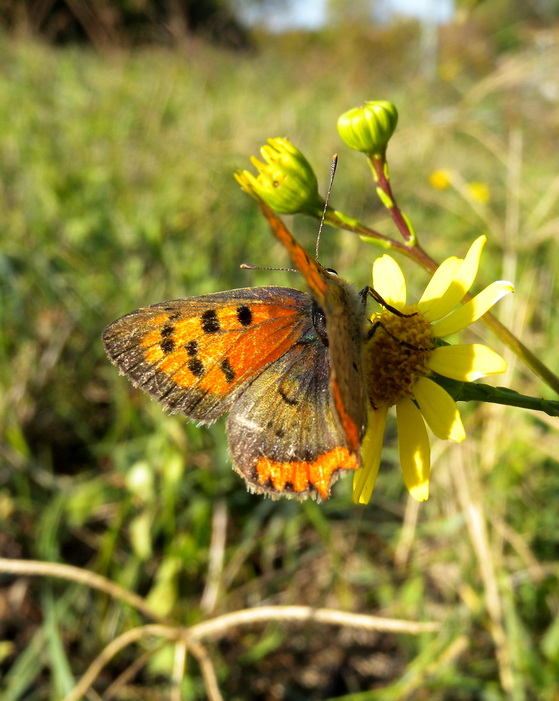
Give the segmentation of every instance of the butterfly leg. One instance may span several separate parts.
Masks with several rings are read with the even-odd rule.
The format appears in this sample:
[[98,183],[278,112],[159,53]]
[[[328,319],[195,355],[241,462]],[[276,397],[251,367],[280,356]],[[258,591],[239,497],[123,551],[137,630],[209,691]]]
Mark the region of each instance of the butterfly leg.
[[[401,339],[396,336],[380,321],[376,321],[367,332],[366,339],[368,341],[373,337],[378,329],[382,328],[388,336],[389,336],[399,345],[410,350],[417,351],[432,351],[434,347],[418,347]],[[404,317],[413,315],[400,314]],[[392,311],[390,307],[388,311]]]
[[365,286],[359,293],[363,307],[365,307],[368,295],[370,296],[382,307],[388,311],[402,318],[414,317],[418,312],[415,312],[408,314],[402,312],[385,301],[383,297],[371,286]]
[[[383,308],[401,318],[409,318],[415,316],[417,312],[409,314],[404,313],[387,303],[379,293],[370,286],[367,286],[360,291],[360,296],[364,306],[369,295]],[[418,351],[430,351],[433,347],[417,347],[397,337],[379,320],[375,322],[367,332],[366,337],[367,341],[371,339],[375,334],[378,328],[382,328],[392,339],[400,345],[411,350]]]

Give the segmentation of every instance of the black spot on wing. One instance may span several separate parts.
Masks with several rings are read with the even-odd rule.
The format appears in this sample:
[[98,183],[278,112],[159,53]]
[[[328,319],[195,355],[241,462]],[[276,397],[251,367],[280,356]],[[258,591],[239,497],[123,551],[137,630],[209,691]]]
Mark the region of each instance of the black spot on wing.
[[160,347],[163,352],[167,355],[173,352],[175,348],[175,343],[174,339],[169,337],[164,337],[160,343]]
[[220,324],[219,319],[217,313],[215,309],[208,309],[202,314],[200,318],[202,329],[205,333],[216,333],[220,331]]
[[201,360],[196,357],[192,357],[188,362],[188,367],[191,372],[195,377],[199,378],[203,376],[205,372],[204,366]]
[[169,306],[165,306],[163,307],[164,311],[165,311],[169,312],[168,319],[170,321],[177,320],[175,319],[180,318],[181,314],[175,307]]
[[185,344],[185,348],[187,352],[187,353],[190,357],[194,357],[197,354],[198,350],[198,344],[196,340],[192,340]]
[[224,358],[220,364],[220,368],[224,375],[227,382],[230,383],[235,379],[235,372],[228,358]]
[[163,328],[162,327],[161,334],[162,338],[165,338],[173,335],[175,328],[172,324],[167,323]]
[[295,406],[299,403],[297,399],[295,399],[288,397],[282,387],[279,390],[279,394],[284,402],[290,406]]
[[251,325],[252,321],[252,314],[251,309],[247,306],[239,306],[237,309],[237,316],[238,320],[241,325],[246,327]]

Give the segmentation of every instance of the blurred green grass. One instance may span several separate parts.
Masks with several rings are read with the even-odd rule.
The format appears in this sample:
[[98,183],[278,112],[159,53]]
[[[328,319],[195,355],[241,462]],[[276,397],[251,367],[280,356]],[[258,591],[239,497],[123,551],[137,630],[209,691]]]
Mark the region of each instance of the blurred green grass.
[[[145,596],[153,608],[184,623],[263,603],[312,605],[419,620],[443,620],[441,634],[417,637],[270,624],[232,632],[210,647],[225,698],[556,699],[559,692],[559,571],[557,439],[552,420],[502,407],[463,407],[469,439],[464,447],[434,445],[433,497],[418,509],[406,499],[399,474],[394,428],[389,428],[380,480],[369,507],[352,506],[349,479],[336,485],[334,498],[326,504],[269,501],[249,494],[230,467],[222,423],[202,429],[161,411],[158,405],[132,389],[104,357],[100,335],[107,322],[137,307],[165,299],[257,284],[303,285],[287,273],[239,271],[239,264],[278,265],[288,260],[231,176],[269,136],[287,136],[302,149],[326,184],[332,152],[341,152],[332,204],[390,233],[390,224],[376,203],[365,165],[357,154],[344,152],[334,128],[337,115],[369,98],[396,102],[402,119],[389,151],[394,190],[427,248],[436,258],[463,254],[472,238],[483,231],[490,239],[480,274],[479,287],[498,277],[513,278],[517,294],[498,308],[497,315],[552,367],[557,367],[557,199],[559,188],[553,145],[558,123],[557,99],[545,91],[559,63],[557,45],[545,53],[529,45],[481,64],[467,53],[440,57],[445,80],[418,75],[418,39],[404,26],[399,36],[289,35],[265,40],[257,54],[238,56],[197,44],[176,52],[152,49],[101,56],[79,49],[52,50],[38,43],[2,41],[0,87],[0,414],[2,437],[0,475],[0,551],[5,557],[59,561],[87,568]],[[96,592],[60,581],[26,583],[15,607],[14,579],[4,577],[0,594],[6,603],[0,650],[3,699],[61,698],[106,643],[142,620],[136,612]],[[360,287],[368,282],[371,262],[380,253],[349,234],[326,230],[322,238],[321,260]],[[154,699],[167,697],[173,649],[168,645],[151,657],[134,682]],[[485,207],[458,190],[435,191],[428,183],[429,173],[443,167],[489,187],[491,199]],[[498,381],[526,393],[552,395],[511,357],[510,372]],[[218,516],[226,522],[226,535],[218,574],[207,575]],[[99,682],[100,691],[142,653],[131,648],[113,662]],[[183,688],[184,699],[206,698],[195,664]],[[316,222],[290,221],[296,236],[312,251]],[[425,276],[403,263],[419,291]],[[479,323],[474,331],[500,350]]]

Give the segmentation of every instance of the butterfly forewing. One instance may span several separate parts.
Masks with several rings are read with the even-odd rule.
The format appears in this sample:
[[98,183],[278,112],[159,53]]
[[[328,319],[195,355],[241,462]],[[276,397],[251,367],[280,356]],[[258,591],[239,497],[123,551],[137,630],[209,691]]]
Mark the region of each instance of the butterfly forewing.
[[308,295],[292,289],[267,287],[242,289],[165,302],[131,312],[108,326],[102,336],[106,350],[112,362],[138,387],[154,396],[172,411],[179,411],[199,421],[211,421],[225,412],[242,387],[312,331],[311,301]]

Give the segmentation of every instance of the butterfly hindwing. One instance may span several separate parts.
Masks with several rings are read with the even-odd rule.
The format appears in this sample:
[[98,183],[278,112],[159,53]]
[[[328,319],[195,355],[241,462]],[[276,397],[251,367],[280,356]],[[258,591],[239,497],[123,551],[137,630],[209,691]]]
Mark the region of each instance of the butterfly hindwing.
[[330,389],[330,364],[327,347],[316,335],[304,344],[295,345],[257,377],[240,395],[231,407],[227,423],[227,432],[235,469],[244,477],[252,491],[265,493],[271,496],[287,495],[301,497],[312,496],[326,499],[340,469],[355,469],[358,465],[356,457],[347,450],[343,427],[340,423]]

